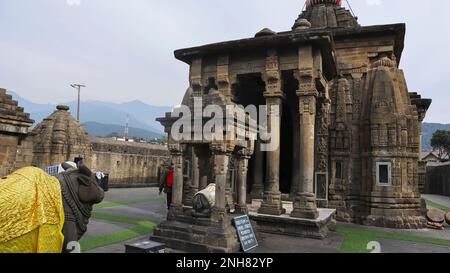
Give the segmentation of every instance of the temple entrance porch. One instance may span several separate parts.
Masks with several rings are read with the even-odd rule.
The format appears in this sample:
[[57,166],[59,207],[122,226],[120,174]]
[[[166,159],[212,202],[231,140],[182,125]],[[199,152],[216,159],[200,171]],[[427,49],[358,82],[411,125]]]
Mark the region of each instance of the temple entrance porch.
[[[279,190],[281,191],[283,201],[294,201],[300,181],[299,166],[300,168],[299,157],[300,150],[299,141],[299,133],[300,129],[299,118],[299,105],[296,90],[298,87],[298,81],[294,78],[292,70],[282,72],[283,91],[284,95],[281,106],[281,112],[280,157]],[[266,104],[266,99],[264,96],[265,88],[265,84],[260,73],[237,75],[237,82],[234,86],[232,93],[234,103],[246,107],[250,105],[260,106]],[[260,143],[255,143],[255,151],[249,162],[248,182],[247,189],[248,187],[249,200],[254,199],[262,199],[266,179],[267,153],[260,150]]]

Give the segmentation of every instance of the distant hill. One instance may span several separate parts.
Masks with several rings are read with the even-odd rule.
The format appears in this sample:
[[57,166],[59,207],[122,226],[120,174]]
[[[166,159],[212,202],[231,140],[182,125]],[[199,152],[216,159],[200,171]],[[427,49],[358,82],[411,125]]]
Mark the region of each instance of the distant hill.
[[[125,130],[124,126],[108,124],[104,124],[96,122],[88,122],[81,124],[85,129],[91,136],[100,137],[105,137],[114,133],[116,133],[120,136],[123,136]],[[129,137],[135,137],[147,139],[155,139],[155,138],[159,139],[163,137],[163,134],[143,129],[130,127],[129,130]]]
[[[129,126],[133,128],[140,129],[157,133],[163,133],[163,128],[155,119],[158,117],[163,117],[166,112],[170,112],[172,108],[170,107],[159,107],[149,105],[137,100],[121,104],[98,101],[83,101],[81,105],[81,123],[92,122],[102,124],[107,124],[123,126],[125,125],[126,116],[127,112],[130,116],[129,121]],[[21,97],[12,91],[7,92],[12,95],[14,99],[18,101],[20,106],[25,108],[25,111],[31,114],[32,119],[39,123],[46,117],[50,115],[56,109],[56,104],[37,104]],[[64,104],[69,106],[71,110],[70,111],[75,118],[76,114],[77,104],[75,100]]]
[[450,131],[450,124],[427,123],[424,123],[423,126],[423,150],[426,151],[431,151],[431,140],[434,133],[438,130],[445,130]]
[[[129,124],[130,128],[130,135],[146,138],[153,138],[158,135],[163,136],[163,129],[161,125],[154,120],[158,117],[163,117],[165,113],[171,111],[171,107],[160,107],[152,106],[138,100],[120,104],[98,101],[83,101],[81,107],[81,122],[85,125],[88,132],[95,136],[104,136],[115,132],[122,136],[124,130],[124,126],[127,112],[130,116]],[[30,113],[32,118],[38,123],[51,114],[56,109],[56,104],[37,104],[21,97],[14,92],[8,91],[8,93],[12,95],[14,99],[18,101],[20,106],[25,108],[26,112]],[[450,130],[450,124],[423,123],[423,151],[431,151],[431,138],[435,131],[440,130]],[[76,116],[76,101],[66,103],[71,109],[72,115]]]

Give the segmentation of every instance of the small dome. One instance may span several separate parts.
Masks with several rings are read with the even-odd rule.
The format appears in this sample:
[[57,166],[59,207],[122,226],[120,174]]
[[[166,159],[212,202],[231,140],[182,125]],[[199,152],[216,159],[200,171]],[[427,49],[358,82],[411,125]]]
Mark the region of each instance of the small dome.
[[55,108],[58,110],[63,111],[68,111],[70,110],[69,106],[65,105],[59,105]]
[[91,138],[80,124],[72,116],[69,111],[69,107],[64,105],[58,105],[53,113],[39,124],[36,127],[32,132],[33,138],[33,147],[34,153],[33,164],[40,167],[45,167],[59,164],[66,161],[72,161],[76,157],[81,155],[85,158],[90,158],[92,150]]
[[265,28],[263,29],[257,33],[256,32],[255,37],[260,37],[267,36],[276,35],[276,32],[275,32],[268,28]]
[[311,28],[312,25],[311,24],[307,19],[301,18],[295,22],[293,29],[296,30],[308,29]]

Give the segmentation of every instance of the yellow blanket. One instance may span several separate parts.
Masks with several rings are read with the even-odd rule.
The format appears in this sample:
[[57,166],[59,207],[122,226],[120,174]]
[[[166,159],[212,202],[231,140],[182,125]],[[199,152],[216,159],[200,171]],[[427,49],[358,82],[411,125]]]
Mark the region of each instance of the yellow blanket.
[[61,253],[64,239],[62,232],[64,221],[64,215],[60,183],[57,179],[47,174],[40,169],[32,167],[26,167],[15,172],[5,179],[0,179],[0,253]]

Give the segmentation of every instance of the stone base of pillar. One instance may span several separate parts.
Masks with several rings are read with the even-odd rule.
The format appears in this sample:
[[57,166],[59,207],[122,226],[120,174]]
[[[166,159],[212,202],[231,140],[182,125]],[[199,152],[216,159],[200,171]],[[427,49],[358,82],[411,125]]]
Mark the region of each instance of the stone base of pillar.
[[174,219],[178,216],[183,214],[183,207],[184,206],[180,205],[171,204],[168,214],[168,219]]
[[234,212],[236,208],[235,207],[233,195],[231,188],[226,188],[225,195],[226,199],[226,203],[227,207],[228,208],[230,212]]
[[264,193],[264,186],[262,185],[258,186],[254,185],[250,195],[252,199],[263,199]]
[[237,214],[241,214],[245,215],[248,214],[248,209],[247,205],[236,205],[236,212]]
[[150,239],[150,240],[166,244],[166,248],[171,249],[175,252],[194,253],[237,253],[241,252],[241,247],[237,236],[237,232],[229,220],[227,225],[218,225],[211,221],[211,219],[204,219],[185,217],[182,221],[173,220],[169,220],[160,224],[156,229]]
[[225,219],[227,215],[227,213],[226,209],[216,208],[218,207],[213,207],[212,209],[211,216],[212,214],[211,219],[215,222],[223,222]]
[[258,211],[258,213],[262,214],[275,215],[281,215],[286,213],[286,210],[282,207],[281,193],[266,192],[264,195],[263,203]]
[[193,206],[193,201],[194,195],[198,192],[198,188],[195,188],[190,186],[188,187],[189,191],[185,194],[185,198],[184,203],[186,206]]
[[296,196],[293,207],[293,212],[291,213],[291,217],[295,218],[310,219],[317,219],[319,216],[319,212],[317,208],[316,200],[314,194],[302,193]]

